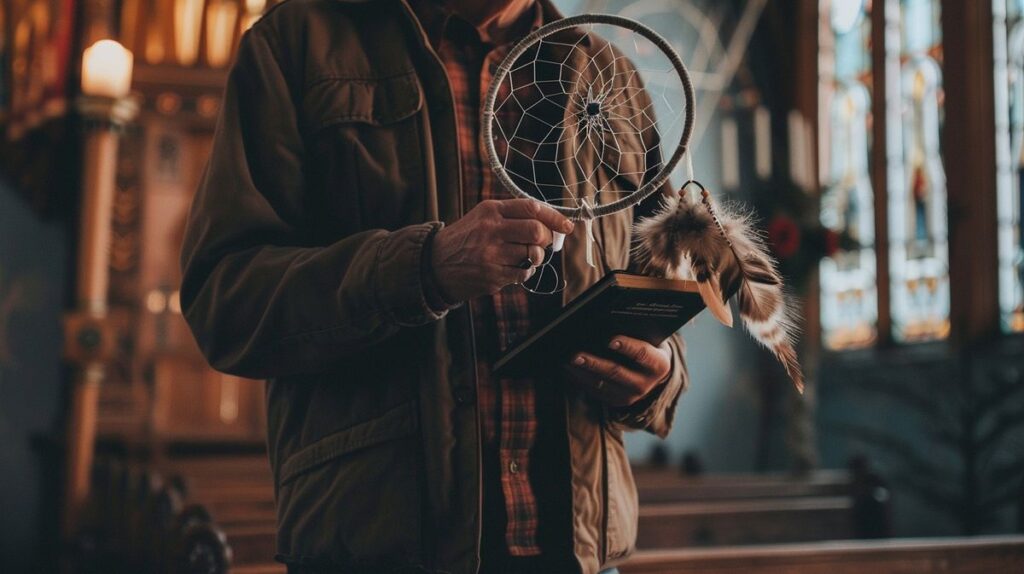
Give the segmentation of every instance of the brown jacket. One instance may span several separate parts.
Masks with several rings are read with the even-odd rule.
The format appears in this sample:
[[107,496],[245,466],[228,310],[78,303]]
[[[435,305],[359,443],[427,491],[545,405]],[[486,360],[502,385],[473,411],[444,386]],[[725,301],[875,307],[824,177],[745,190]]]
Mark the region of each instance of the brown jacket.
[[[432,229],[458,219],[470,206],[463,205],[453,103],[443,67],[404,0],[289,0],[273,8],[244,35],[225,90],[211,155],[190,213],[182,254],[181,308],[203,352],[215,369],[268,381],[268,447],[277,492],[280,560],[337,571],[419,566],[431,571],[471,574],[478,570],[481,495],[474,345],[468,305],[438,315],[425,304],[419,266],[423,242]],[[567,387],[565,413],[571,472],[573,549],[584,574],[620,563],[635,547],[638,497],[621,437],[624,428],[643,429],[663,437],[668,434],[678,396],[686,384],[683,341],[672,337],[673,369],[669,382],[646,408],[612,420],[604,406]],[[599,219],[594,227],[609,267],[627,268],[632,209]],[[562,261],[569,282],[563,300],[572,299],[606,272],[586,265],[581,232],[568,237]],[[604,42],[593,36],[585,44],[596,54]]]

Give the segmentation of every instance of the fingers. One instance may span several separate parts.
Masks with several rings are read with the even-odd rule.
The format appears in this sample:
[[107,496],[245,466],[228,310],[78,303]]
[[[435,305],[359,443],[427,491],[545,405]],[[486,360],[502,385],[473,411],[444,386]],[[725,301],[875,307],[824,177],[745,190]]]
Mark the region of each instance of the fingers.
[[540,265],[544,262],[546,254],[544,249],[538,245],[530,245],[526,247],[528,247],[529,257],[533,264],[533,267],[536,267]]
[[557,231],[563,233],[571,233],[574,227],[574,223],[551,207],[543,204],[536,216],[536,219],[553,231]]
[[519,268],[524,260],[528,257],[532,263],[532,267],[540,266],[544,261],[546,254],[544,249],[538,245],[530,245],[515,243],[510,243],[502,245],[495,250],[496,254],[494,257],[493,262],[501,265]]
[[587,353],[579,353],[572,359],[572,366],[585,370],[598,379],[605,381],[607,385],[619,387],[619,391],[629,395],[642,395],[646,389],[647,376],[621,364]]
[[526,282],[537,270],[536,266],[525,269],[512,265],[492,264],[488,266],[488,274],[490,278],[490,292],[493,293],[498,291],[507,285]]
[[537,220],[523,219],[509,219],[502,222],[501,227],[499,232],[504,240],[509,243],[536,245],[544,247],[553,243],[553,235],[551,230]]
[[570,365],[565,368],[571,380],[580,386],[586,393],[599,400],[613,406],[627,406],[636,400],[633,394],[627,389],[618,384],[606,382],[584,369]]
[[644,341],[619,334],[610,341],[609,347],[622,357],[605,358],[588,353],[582,352],[573,356],[567,368],[575,381],[582,386],[590,394],[614,406],[624,406],[631,405],[649,393],[666,379],[671,369],[671,355],[667,344],[656,347]]
[[498,211],[504,217],[510,219],[534,219],[545,225],[549,230],[570,233],[573,228],[573,223],[567,218],[550,206],[536,200],[522,198],[522,199],[503,200],[497,202]]
[[661,375],[670,369],[670,357],[666,349],[655,347],[648,342],[621,335],[613,338],[608,347],[632,361],[648,373]]

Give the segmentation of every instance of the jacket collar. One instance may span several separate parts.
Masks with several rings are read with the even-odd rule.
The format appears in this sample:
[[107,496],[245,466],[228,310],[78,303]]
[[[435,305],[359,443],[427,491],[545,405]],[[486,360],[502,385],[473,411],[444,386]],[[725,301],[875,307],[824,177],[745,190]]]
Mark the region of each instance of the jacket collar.
[[[558,9],[551,0],[535,0],[540,4],[543,11],[543,22],[548,23],[565,17]],[[387,0],[334,0],[338,2],[348,4],[364,4],[374,2],[389,1]],[[588,33],[583,40],[584,45],[590,45]],[[437,1],[435,0],[426,0],[429,1]]]
[[[545,21],[552,21],[558,19],[564,18],[563,14],[554,6],[550,0],[536,0],[541,3],[546,15]],[[383,1],[381,0],[334,0],[342,3],[355,4],[361,4],[378,1]]]

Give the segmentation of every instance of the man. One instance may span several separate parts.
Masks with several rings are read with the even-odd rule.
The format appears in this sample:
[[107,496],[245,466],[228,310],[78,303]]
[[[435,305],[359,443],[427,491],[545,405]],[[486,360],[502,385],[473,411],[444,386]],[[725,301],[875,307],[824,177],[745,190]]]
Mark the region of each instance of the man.
[[[206,358],[220,371],[268,380],[268,447],[278,505],[278,557],[293,572],[528,572],[593,574],[623,561],[635,547],[637,496],[620,434],[625,427],[667,436],[678,396],[687,382],[681,337],[675,336],[659,347],[621,336],[609,342],[617,361],[577,352],[563,369],[544,369],[527,381],[492,376],[489,365],[514,339],[541,323],[611,268],[628,267],[630,221],[654,203],[608,216],[595,225],[605,264],[598,270],[586,264],[584,235],[552,208],[529,199],[510,199],[487,170],[480,140],[480,107],[493,67],[516,39],[559,15],[546,0],[288,0],[272,9],[244,35],[227,86],[210,159],[190,213],[183,249],[182,309]],[[555,232],[571,233],[557,263],[571,280],[561,296],[531,296],[519,286],[544,258]],[[590,36],[581,44],[598,53],[604,41]]]

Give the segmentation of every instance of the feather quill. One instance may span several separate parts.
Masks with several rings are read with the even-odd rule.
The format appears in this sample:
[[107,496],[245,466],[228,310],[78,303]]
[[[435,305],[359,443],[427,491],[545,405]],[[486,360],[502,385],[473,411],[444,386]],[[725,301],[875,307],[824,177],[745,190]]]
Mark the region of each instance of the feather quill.
[[635,256],[647,273],[670,278],[691,278],[697,281],[700,292],[710,312],[725,325],[732,326],[732,316],[726,301],[735,294],[741,319],[750,335],[773,353],[783,366],[798,391],[803,393],[803,377],[795,348],[795,340],[798,330],[794,319],[795,311],[785,295],[781,277],[761,235],[754,230],[750,216],[731,206],[715,206],[706,190],[701,185],[702,197],[699,203],[691,199],[683,187],[679,194],[663,198],[660,210],[652,216],[638,221],[635,228]]

